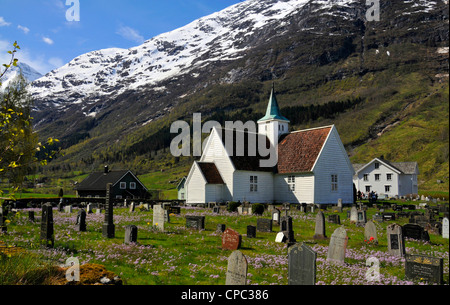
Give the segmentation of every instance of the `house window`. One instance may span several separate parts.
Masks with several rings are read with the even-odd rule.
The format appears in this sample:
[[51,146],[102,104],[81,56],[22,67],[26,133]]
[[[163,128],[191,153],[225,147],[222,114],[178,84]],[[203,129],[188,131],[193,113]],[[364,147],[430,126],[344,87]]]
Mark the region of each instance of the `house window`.
[[380,174],[375,174],[375,181],[379,181],[380,179]]
[[377,162],[375,164],[374,162],[375,169],[379,169],[380,164]]
[[120,189],[126,189],[126,182],[120,182]]
[[338,175],[332,174],[331,177],[331,191],[338,191]]
[[257,192],[258,188],[257,184],[258,182],[258,177],[256,176],[250,176],[250,192]]
[[134,182],[130,182],[130,189],[135,190],[136,188],[136,183]]
[[369,175],[368,174],[364,174],[363,180],[365,181],[369,181]]
[[385,193],[389,193],[391,190],[391,186],[389,185],[385,185]]
[[392,174],[386,174],[387,181],[392,181]]
[[371,186],[365,186],[365,190],[368,194],[371,190]]
[[295,191],[295,176],[288,176],[288,187],[289,191]]

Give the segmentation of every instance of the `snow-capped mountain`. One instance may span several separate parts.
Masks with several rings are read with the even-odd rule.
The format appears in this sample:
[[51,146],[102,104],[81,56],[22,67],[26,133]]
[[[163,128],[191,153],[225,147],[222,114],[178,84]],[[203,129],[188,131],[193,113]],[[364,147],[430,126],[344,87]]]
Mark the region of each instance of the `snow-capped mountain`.
[[31,82],[36,80],[42,77],[43,75],[24,62],[19,62],[17,66],[11,66],[5,74],[2,79],[2,85],[0,89],[0,90],[4,90],[9,84],[12,81],[21,73],[28,82]]
[[[247,0],[197,20],[176,30],[156,36],[133,48],[127,49],[116,48],[100,50],[84,54],[33,82],[29,88],[35,101],[34,124],[41,134],[70,139],[69,145],[89,136],[111,132],[123,134],[147,125],[168,114],[182,104],[191,111],[202,109],[205,105],[192,104],[191,96],[216,85],[240,83],[244,81],[263,82],[281,78],[292,79],[305,86],[314,86],[318,83],[381,70],[370,56],[380,53],[396,59],[396,50],[389,49],[391,45],[403,43],[423,43],[431,39],[436,42],[448,41],[448,2],[421,0],[381,1],[381,22],[366,22],[366,12],[370,7],[365,0]],[[321,70],[317,68],[346,60],[341,66]]]

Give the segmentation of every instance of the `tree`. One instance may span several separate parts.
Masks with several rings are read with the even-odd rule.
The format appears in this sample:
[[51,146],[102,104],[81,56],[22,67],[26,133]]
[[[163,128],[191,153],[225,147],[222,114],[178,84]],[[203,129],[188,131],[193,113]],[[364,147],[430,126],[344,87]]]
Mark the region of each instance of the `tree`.
[[[10,197],[16,192],[22,183],[27,172],[32,165],[39,162],[43,165],[56,154],[56,150],[45,154],[46,159],[39,161],[36,157],[36,153],[42,149],[45,149],[45,145],[51,145],[58,140],[51,138],[50,137],[44,145],[38,141],[38,136],[33,130],[32,123],[31,110],[33,102],[26,89],[27,83],[21,74],[20,76],[9,84],[0,95],[0,180],[7,179],[13,187]],[[17,59],[14,58],[16,51],[20,49],[19,45],[15,41],[13,51],[7,51],[11,56],[10,64],[4,64],[5,69],[0,74],[0,87],[2,78],[11,66],[17,66]],[[2,192],[0,189],[0,196]]]

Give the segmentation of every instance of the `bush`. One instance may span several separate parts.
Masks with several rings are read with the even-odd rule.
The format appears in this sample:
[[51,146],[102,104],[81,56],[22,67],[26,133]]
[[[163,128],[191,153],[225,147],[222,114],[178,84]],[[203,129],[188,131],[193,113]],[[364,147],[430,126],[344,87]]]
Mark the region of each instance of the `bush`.
[[252,214],[262,215],[265,209],[264,205],[259,203],[254,203],[256,204],[252,204]]
[[242,204],[239,202],[232,201],[228,203],[227,207],[227,211],[230,212],[236,212],[238,207]]

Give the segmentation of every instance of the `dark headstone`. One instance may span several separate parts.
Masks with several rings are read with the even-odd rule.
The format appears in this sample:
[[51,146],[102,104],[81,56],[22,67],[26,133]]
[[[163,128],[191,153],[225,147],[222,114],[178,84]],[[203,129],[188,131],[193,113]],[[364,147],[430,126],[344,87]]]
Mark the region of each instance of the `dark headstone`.
[[85,232],[86,230],[86,211],[83,209],[81,209],[78,214],[77,216],[77,220],[76,225],[77,229],[81,232]]
[[115,226],[113,220],[113,202],[111,197],[112,195],[112,185],[110,182],[106,187],[106,201],[105,208],[106,206],[104,222],[102,228],[102,236],[106,238],[114,238],[115,236]]
[[272,232],[272,221],[271,219],[259,218],[257,220],[257,231],[262,232]]
[[172,206],[168,208],[168,212],[171,214],[179,215],[181,213],[181,209],[180,207],[176,207]]
[[232,229],[228,228],[224,232],[222,236],[222,248],[225,249],[232,250],[236,250],[240,249],[242,240],[242,236],[236,231]]
[[125,229],[125,234],[124,243],[127,244],[131,243],[135,243],[137,242],[137,238],[138,230],[137,226],[133,225],[127,225]]
[[254,226],[249,225],[248,227],[247,225],[247,238],[256,238],[256,227]]
[[225,231],[226,227],[226,225],[224,224],[218,224],[217,227],[216,231],[222,233]]
[[52,205],[50,204],[44,204],[42,207],[41,229],[40,240],[48,247],[49,247],[53,248],[54,244],[54,235],[53,218],[53,214]]
[[185,215],[186,221],[186,228],[193,228],[199,230],[204,230],[205,228],[205,216],[191,216],[187,215],[186,217]]
[[35,220],[35,212],[33,211],[28,211],[28,220],[32,222],[36,221]]
[[421,255],[406,255],[405,260],[405,275],[407,279],[412,280],[417,280],[435,283],[439,284],[443,284],[443,259],[441,258],[430,257]]
[[382,212],[383,220],[384,221],[389,221],[394,220],[396,219],[396,215],[395,213],[385,212],[383,214]]
[[331,214],[326,218],[328,218],[328,222],[340,225],[340,216],[337,214]]
[[288,285],[315,285],[316,279],[316,265],[317,253],[315,252],[309,247],[304,244],[295,244],[288,249]]
[[403,234],[405,238],[410,238],[418,240],[428,241],[430,240],[428,232],[421,226],[417,224],[408,223],[410,224],[405,224],[403,227]]

